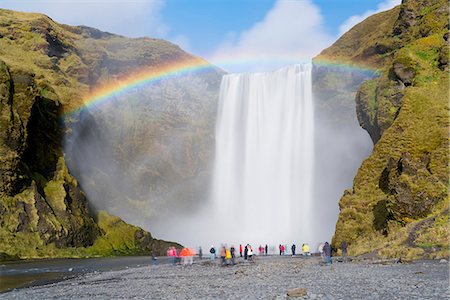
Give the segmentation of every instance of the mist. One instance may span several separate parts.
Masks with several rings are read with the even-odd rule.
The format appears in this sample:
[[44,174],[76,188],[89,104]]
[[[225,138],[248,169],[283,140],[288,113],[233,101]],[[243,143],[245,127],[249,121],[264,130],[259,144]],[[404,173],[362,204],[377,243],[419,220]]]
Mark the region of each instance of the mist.
[[[211,245],[248,243],[272,245],[309,242],[314,251],[319,243],[331,240],[339,211],[338,202],[345,189],[351,188],[353,179],[360,164],[371,153],[372,143],[367,133],[359,126],[355,110],[354,97],[358,84],[374,75],[340,70],[318,68],[314,65],[312,73],[313,108],[311,142],[313,151],[307,171],[299,164],[294,173],[285,174],[273,174],[274,178],[283,178],[299,190],[306,190],[305,182],[311,182],[308,196],[288,196],[300,201],[280,202],[278,197],[272,197],[274,202],[263,204],[241,202],[251,201],[244,197],[233,198],[233,185],[225,186],[226,195],[218,196],[213,190],[219,162],[216,147],[219,94],[222,75],[212,71],[201,74],[194,73],[161,81],[116,97],[101,105],[81,112],[71,126],[71,133],[66,136],[65,150],[67,163],[96,209],[105,210],[149,231],[158,239],[172,240],[188,246],[203,246],[205,250]],[[339,78],[337,86],[331,87],[324,84],[324,77],[331,75]],[[277,220],[292,219],[281,227],[287,233],[280,235],[280,230],[274,230]],[[231,209],[224,211],[218,203],[226,201],[228,196]],[[296,206],[298,213],[282,213]],[[272,211],[278,211],[277,217],[270,217]],[[302,176],[287,178],[296,172]],[[244,103],[249,100],[244,98],[235,100]],[[292,137],[305,135],[299,131]],[[294,151],[305,151],[294,147]],[[262,210],[263,217],[257,217]],[[280,196],[285,191],[279,190]]]

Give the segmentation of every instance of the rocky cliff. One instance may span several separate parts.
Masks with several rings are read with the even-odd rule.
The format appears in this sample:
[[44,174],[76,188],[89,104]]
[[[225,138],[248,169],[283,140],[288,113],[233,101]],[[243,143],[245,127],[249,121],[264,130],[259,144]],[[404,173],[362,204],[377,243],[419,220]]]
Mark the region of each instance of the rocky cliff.
[[[135,71],[160,66],[172,61],[201,60],[184,52],[177,46],[161,40],[145,38],[139,39],[130,39],[85,27],[75,27],[58,24],[44,15],[0,10],[0,173],[0,237],[2,241],[0,251],[6,257],[53,257],[148,253],[152,250],[163,254],[168,243],[155,239],[147,232],[97,209],[108,209],[106,205],[94,207],[81,182],[75,178],[67,166],[67,157],[70,161],[74,156],[67,156],[63,145],[64,137],[71,137],[71,133],[84,121],[81,114],[64,114],[83,105],[83,100],[94,86],[115,82]],[[194,78],[197,99],[193,96],[194,91],[186,94],[195,100],[184,99],[189,103],[190,114],[177,97],[167,97],[170,101],[162,104],[166,111],[164,117],[145,124],[148,132],[155,133],[166,127],[174,127],[185,121],[198,131],[186,133],[180,137],[192,146],[183,148],[192,163],[179,172],[193,174],[202,170],[202,163],[212,150],[208,148],[196,149],[192,141],[202,137],[211,138],[211,121],[214,108],[214,98],[205,97],[213,95],[220,79],[220,72],[212,68],[200,79]],[[125,133],[124,139],[112,144],[115,152],[121,144],[140,151],[149,145]],[[176,161],[172,160],[164,144],[158,155],[164,152],[163,166],[169,160],[176,169]],[[145,171],[164,181],[165,174],[150,167]],[[182,107],[174,110],[178,115],[168,113],[170,105]],[[206,119],[194,118],[198,114],[206,112]],[[106,117],[95,122],[111,122]],[[201,94],[202,89],[209,89],[209,94]],[[180,178],[174,175],[170,179],[176,182]],[[124,159],[124,155],[118,155],[117,160]],[[194,172],[189,168],[195,164]],[[180,91],[174,88],[172,94]],[[183,114],[184,119],[176,118]]]
[[449,256],[450,229],[448,201],[449,148],[448,141],[449,112],[448,67],[448,2],[439,0],[416,1],[404,0],[401,6],[370,17],[347,32],[338,41],[315,58],[315,62],[328,61],[357,66],[363,64],[377,71],[378,76],[365,81],[359,88],[356,95],[356,111],[361,126],[369,132],[374,144],[373,153],[362,164],[354,180],[353,188],[345,191],[339,203],[340,212],[332,245],[338,249],[343,239],[348,242],[350,255],[370,254],[386,257],[397,257],[408,258]]

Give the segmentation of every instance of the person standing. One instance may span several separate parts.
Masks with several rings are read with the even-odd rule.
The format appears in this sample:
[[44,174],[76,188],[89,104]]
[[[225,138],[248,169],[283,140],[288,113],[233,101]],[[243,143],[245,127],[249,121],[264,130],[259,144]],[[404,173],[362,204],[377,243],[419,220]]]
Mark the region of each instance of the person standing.
[[153,265],[157,265],[158,263],[156,255],[156,252],[152,249],[151,253],[152,259],[152,263]]
[[302,249],[303,255],[308,256],[310,255],[310,248],[308,244],[306,243],[305,242],[302,246]]
[[241,243],[239,246],[240,257],[243,257],[243,248]]
[[292,255],[293,256],[295,256],[296,246],[294,243],[291,247]]
[[279,248],[279,254],[281,257],[282,253],[282,246],[280,243]]
[[265,255],[268,255],[268,246],[266,243],[265,248]]
[[332,261],[331,260],[331,254],[332,250],[331,247],[328,242],[325,242],[323,249],[325,257],[325,261],[327,265],[330,265]]
[[325,261],[323,249],[324,245],[322,242],[320,245],[319,243],[318,250],[318,251],[323,261],[324,259]]
[[345,240],[344,241],[343,240],[341,244],[342,254],[343,262],[346,263],[347,261],[347,244]]
[[215,250],[214,246],[211,246],[210,253],[210,257],[211,261],[214,261],[215,259],[216,250]]
[[251,262],[252,261],[253,253],[252,247],[249,245],[247,245],[248,249],[248,253],[247,256],[248,254],[248,258]]
[[248,256],[248,246],[246,245],[244,249],[244,260],[247,260]]
[[199,259],[202,260],[202,248],[200,245],[199,249],[199,253],[198,251],[199,257]]
[[231,256],[231,261],[232,265],[235,265],[235,250],[234,246],[231,246],[230,250]]
[[231,251],[230,249],[226,249],[225,252],[225,264],[227,265],[232,263],[232,260],[231,262],[232,258]]
[[177,254],[176,249],[175,247],[169,247],[168,251],[167,252],[167,256],[169,256],[171,261],[172,261],[173,266],[174,265],[176,265],[176,258]]
[[221,261],[221,265],[225,265],[226,259],[225,261],[226,257],[226,248],[223,244],[220,249],[220,255]]

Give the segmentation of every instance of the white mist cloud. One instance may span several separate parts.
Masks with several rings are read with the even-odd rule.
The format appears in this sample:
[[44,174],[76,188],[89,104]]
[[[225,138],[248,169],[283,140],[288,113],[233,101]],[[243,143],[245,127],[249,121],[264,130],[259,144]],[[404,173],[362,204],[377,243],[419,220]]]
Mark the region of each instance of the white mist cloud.
[[311,0],[298,1],[278,0],[273,7],[266,15],[263,20],[255,24],[249,29],[239,33],[233,32],[228,33],[223,42],[209,58],[211,62],[216,64],[228,71],[258,71],[270,69],[298,62],[308,60],[330,44],[333,38],[326,34],[323,25],[323,21],[318,7],[313,4]]
[[360,15],[354,15],[348,18],[339,28],[339,35],[341,35],[348,31],[350,29],[355,25],[359,23],[368,17],[374,14],[384,11],[388,10],[400,4],[401,4],[401,0],[387,0],[379,4],[376,10],[369,10]]
[[0,8],[10,9],[27,12],[35,12],[44,13],[56,21],[62,23],[72,25],[84,25],[97,28],[101,30],[130,37],[141,37],[145,36],[158,37],[167,37],[171,28],[164,23],[161,14],[165,1],[161,0],[97,0],[93,1],[79,0],[48,0],[30,1],[4,0],[0,2]]

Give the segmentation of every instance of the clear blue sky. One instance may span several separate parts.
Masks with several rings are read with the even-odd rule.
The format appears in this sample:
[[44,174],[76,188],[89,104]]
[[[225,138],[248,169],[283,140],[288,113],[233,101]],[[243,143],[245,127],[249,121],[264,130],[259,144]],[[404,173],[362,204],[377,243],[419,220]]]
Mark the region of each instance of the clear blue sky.
[[92,0],[0,0],[0,7],[15,10],[45,13],[58,22],[73,25],[85,25],[98,28],[102,30],[131,37],[149,36],[169,40],[191,53],[203,57],[229,71],[253,71],[271,69],[284,65],[308,60],[333,43],[341,34],[371,14],[391,8],[400,3],[400,0]]

